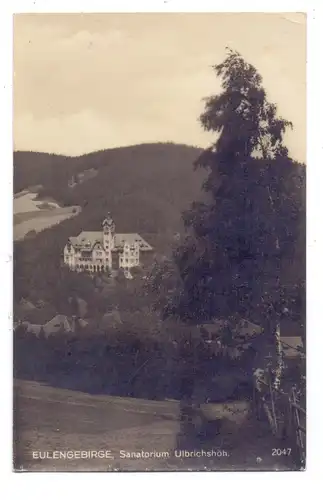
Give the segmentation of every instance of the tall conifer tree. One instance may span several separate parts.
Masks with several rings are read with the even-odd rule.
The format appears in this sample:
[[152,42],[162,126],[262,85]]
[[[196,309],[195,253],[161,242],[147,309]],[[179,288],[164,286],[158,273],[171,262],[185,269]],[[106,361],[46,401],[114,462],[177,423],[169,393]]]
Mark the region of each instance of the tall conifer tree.
[[214,67],[216,74],[222,81],[222,92],[218,95],[207,98],[205,108],[200,120],[204,129],[215,133],[216,141],[202,153],[196,162],[196,166],[207,169],[207,177],[203,187],[205,198],[203,202],[194,202],[191,207],[184,215],[184,221],[188,231],[188,236],[175,252],[175,259],[183,285],[176,304],[170,303],[166,312],[176,312],[184,319],[194,321],[209,320],[215,317],[227,318],[237,314],[260,322],[272,332],[297,283],[287,279],[290,263],[296,259],[295,249],[304,254],[301,230],[303,220],[304,204],[302,192],[304,185],[304,167],[291,160],[288,150],[283,142],[284,132],[293,125],[278,115],[276,105],[269,102],[259,74],[254,67],[246,62],[239,53],[230,50],[224,62]]

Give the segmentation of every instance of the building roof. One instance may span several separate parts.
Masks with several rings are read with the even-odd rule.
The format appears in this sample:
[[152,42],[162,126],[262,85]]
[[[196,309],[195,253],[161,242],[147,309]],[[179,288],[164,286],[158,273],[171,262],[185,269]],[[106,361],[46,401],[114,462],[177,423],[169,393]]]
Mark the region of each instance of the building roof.
[[78,236],[74,237],[70,237],[69,240],[74,247],[76,247],[84,249],[92,249],[93,246],[96,242],[103,243],[103,233],[100,231],[82,231]]
[[31,333],[37,335],[37,337],[40,333],[42,328],[42,325],[38,324],[32,324],[27,322],[27,323],[24,324],[27,326],[27,333]]
[[89,323],[90,322],[82,318],[78,318],[78,320],[77,321],[79,326],[83,328],[86,328],[84,327],[88,326]]
[[22,298],[19,303],[20,307],[24,310],[31,310],[35,309],[36,306],[31,302],[23,298]]
[[199,326],[203,334],[208,336],[209,337],[215,337],[220,334],[221,329],[224,325],[224,321],[215,319],[214,320],[200,325]]
[[[103,235],[102,231],[83,231],[76,237],[70,237],[69,240],[73,246],[79,249],[86,250],[92,249],[95,243],[99,242],[99,243],[103,244]],[[115,249],[122,248],[125,243],[131,244],[138,243],[141,251],[149,251],[153,249],[139,234],[135,233],[120,233],[115,235]]]
[[45,333],[54,333],[61,329],[65,331],[71,331],[71,326],[68,320],[67,316],[59,314],[55,316],[43,326]]
[[300,336],[295,336],[293,337],[281,337],[281,342],[283,353],[284,353],[286,357],[291,358],[297,357],[302,355],[303,351],[303,344],[302,340]]
[[152,250],[152,247],[137,233],[120,233],[115,235],[115,239],[116,245],[117,247],[121,247],[126,243],[132,245],[136,243],[138,243],[141,251],[145,251]]
[[44,307],[36,307],[32,309],[28,310],[23,310],[19,304],[14,306],[14,316],[15,320],[20,320],[27,321],[32,324],[43,324],[50,320],[55,312],[55,308],[49,305],[45,305]]
[[301,322],[295,320],[287,317],[282,318],[280,325],[281,335],[281,336],[294,338],[296,337],[300,337],[304,336],[305,332],[305,328],[301,323]]

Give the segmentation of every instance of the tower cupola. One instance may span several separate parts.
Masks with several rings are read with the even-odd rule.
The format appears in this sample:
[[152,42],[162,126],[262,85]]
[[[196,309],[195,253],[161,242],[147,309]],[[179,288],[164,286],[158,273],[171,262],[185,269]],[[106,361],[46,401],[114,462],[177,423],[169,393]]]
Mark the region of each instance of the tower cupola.
[[103,230],[105,234],[109,233],[112,235],[114,235],[115,231],[115,224],[110,214],[111,213],[108,213],[102,224]]
[[113,250],[115,246],[115,224],[109,212],[107,216],[104,220],[102,224],[103,230],[103,239],[104,249],[108,258],[110,262],[112,258],[111,255],[111,250]]

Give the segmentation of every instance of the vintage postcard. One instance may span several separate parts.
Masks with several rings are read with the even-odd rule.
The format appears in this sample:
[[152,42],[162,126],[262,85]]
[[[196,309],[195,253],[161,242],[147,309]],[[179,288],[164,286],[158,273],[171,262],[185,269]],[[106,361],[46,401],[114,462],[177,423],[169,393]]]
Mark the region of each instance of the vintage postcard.
[[14,182],[13,205],[14,267],[13,328],[14,360],[14,470],[21,471],[257,471],[304,470],[306,462],[305,194],[306,150],[306,15],[301,13],[147,13],[63,14],[15,14],[14,19]]

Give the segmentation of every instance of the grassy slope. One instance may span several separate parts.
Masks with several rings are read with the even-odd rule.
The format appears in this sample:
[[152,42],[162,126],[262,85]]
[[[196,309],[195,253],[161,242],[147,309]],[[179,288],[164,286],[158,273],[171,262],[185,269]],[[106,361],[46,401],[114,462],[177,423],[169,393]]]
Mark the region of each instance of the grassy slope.
[[[265,435],[252,421],[241,429],[230,426],[221,436],[210,438],[207,443],[196,443],[188,433],[182,439],[181,449],[194,450],[206,449],[223,450],[227,452],[227,456],[211,458],[184,459],[174,458],[173,452],[179,445],[178,437],[181,432],[178,417],[178,402],[155,402],[125,398],[99,397],[43,386],[34,382],[26,382],[18,381],[15,390],[15,465],[18,469],[39,471],[68,470],[82,470],[103,471],[119,469],[124,470],[202,470],[206,467],[217,470],[287,470],[294,467],[289,457],[272,457],[272,448],[280,446],[271,435]],[[68,460],[36,460],[32,458],[32,451],[71,450],[111,450],[116,459]],[[169,451],[170,459],[160,458],[120,459],[119,453],[121,449],[131,451]],[[256,462],[259,455],[263,460]]]

